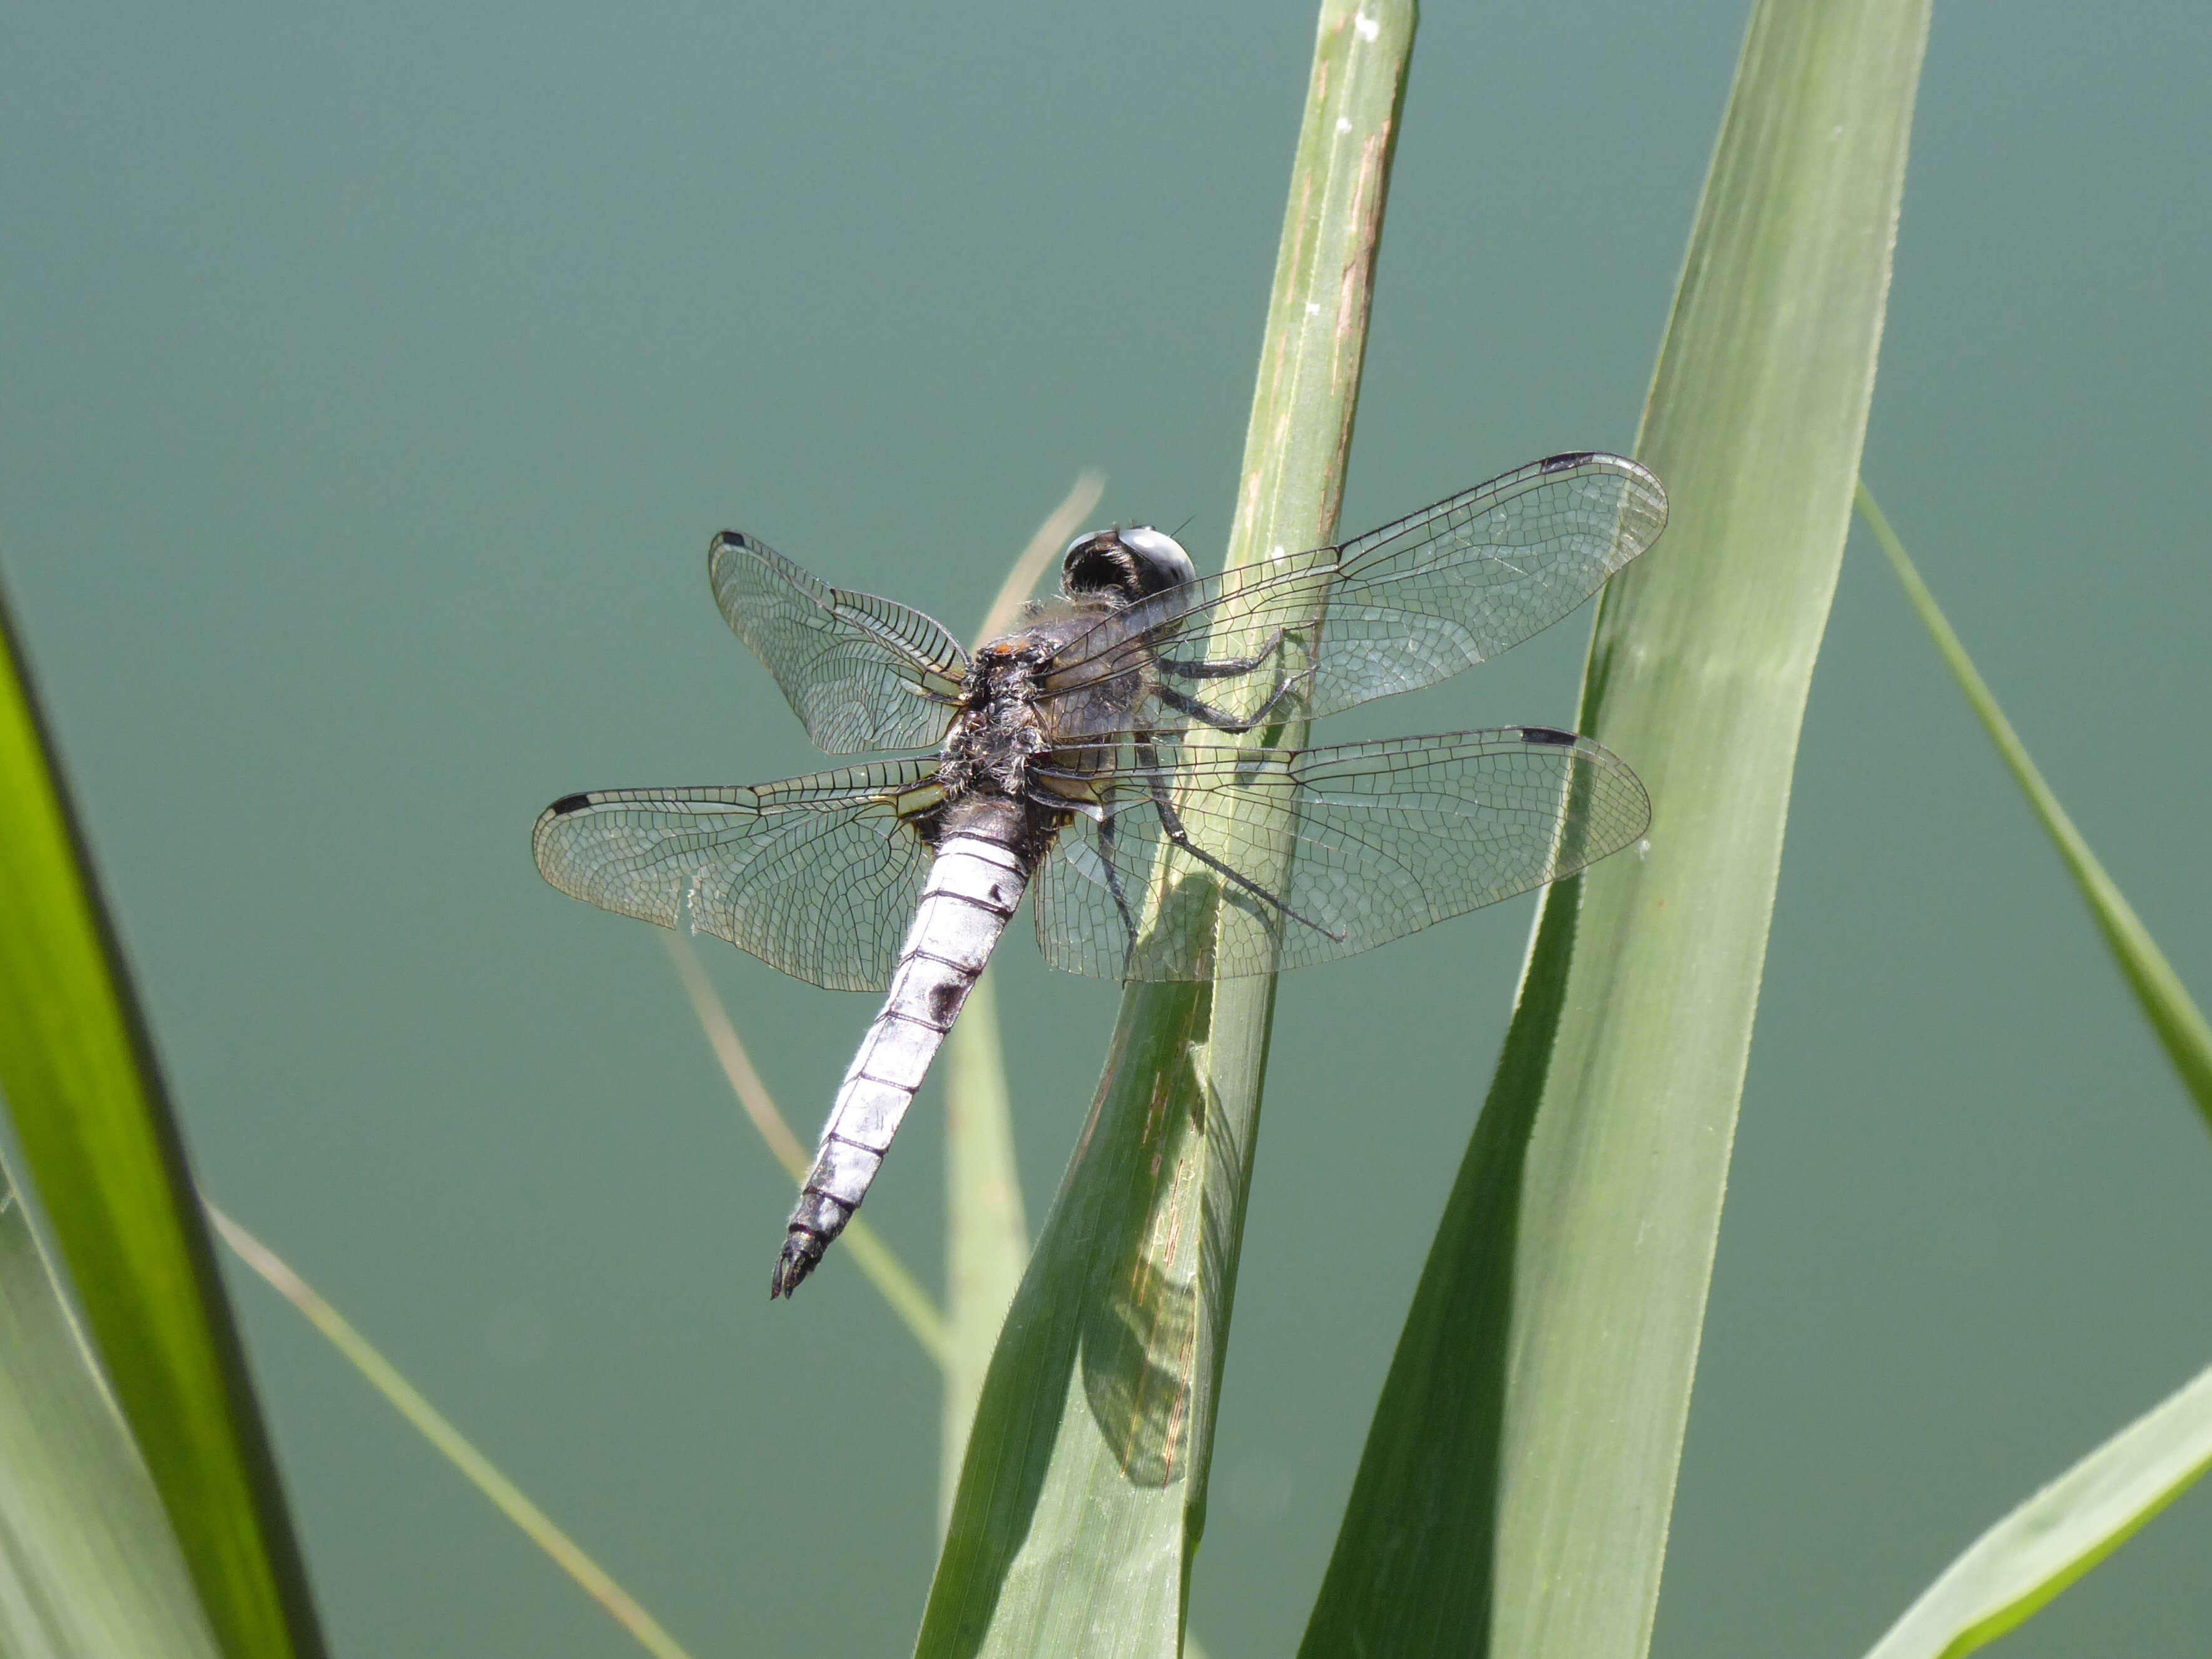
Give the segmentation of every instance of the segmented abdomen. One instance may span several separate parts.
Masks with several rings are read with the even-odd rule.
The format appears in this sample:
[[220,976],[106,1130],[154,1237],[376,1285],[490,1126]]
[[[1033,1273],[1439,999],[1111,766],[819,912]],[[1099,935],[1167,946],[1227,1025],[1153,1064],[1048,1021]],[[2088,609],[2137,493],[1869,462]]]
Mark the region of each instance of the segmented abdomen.
[[787,1294],[809,1274],[863,1199],[921,1082],[1022,896],[1031,870],[1011,848],[973,835],[954,835],[940,844],[920,905],[899,956],[888,996],[848,1071],[822,1134],[814,1164],[789,1220],[787,1238],[772,1278],[771,1297]]

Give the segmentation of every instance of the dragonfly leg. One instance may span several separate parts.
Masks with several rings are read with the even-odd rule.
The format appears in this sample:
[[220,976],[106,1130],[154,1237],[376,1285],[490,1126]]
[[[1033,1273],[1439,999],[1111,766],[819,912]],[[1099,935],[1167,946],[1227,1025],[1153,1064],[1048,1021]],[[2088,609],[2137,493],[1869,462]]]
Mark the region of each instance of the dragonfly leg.
[[1240,735],[1264,724],[1302,676],[1279,675],[1267,701],[1251,717],[1240,719],[1163,683],[1155,687],[1155,695],[1170,708],[1214,728],[1233,735]]
[[1098,820],[1098,838],[1108,887],[1125,928],[1125,970],[1133,957],[1136,938],[1136,923],[1124,891],[1121,873],[1115,863],[1115,819],[1110,813]]
[[1279,627],[1265,646],[1248,658],[1215,661],[1156,659],[1159,670],[1185,679],[1234,678],[1253,671],[1272,656],[1285,637],[1285,629]]
[[1156,754],[1148,744],[1139,744],[1139,760],[1145,763],[1153,805],[1170,842],[1190,856],[1273,908],[1285,916],[1310,928],[1334,941],[1342,944],[1347,935],[1328,928],[1295,911],[1281,899],[1205,850],[1192,841],[1173,803],[1170,788],[1157,762]]

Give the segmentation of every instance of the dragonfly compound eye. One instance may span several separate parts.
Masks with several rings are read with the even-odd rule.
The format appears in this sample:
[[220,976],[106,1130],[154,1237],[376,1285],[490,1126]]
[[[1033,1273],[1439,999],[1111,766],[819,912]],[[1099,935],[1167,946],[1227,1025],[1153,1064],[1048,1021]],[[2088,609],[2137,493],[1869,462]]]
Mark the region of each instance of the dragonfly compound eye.
[[1188,552],[1173,538],[1148,526],[1079,535],[1063,555],[1063,589],[1071,596],[1090,593],[1116,593],[1131,602],[1194,580],[1195,569]]

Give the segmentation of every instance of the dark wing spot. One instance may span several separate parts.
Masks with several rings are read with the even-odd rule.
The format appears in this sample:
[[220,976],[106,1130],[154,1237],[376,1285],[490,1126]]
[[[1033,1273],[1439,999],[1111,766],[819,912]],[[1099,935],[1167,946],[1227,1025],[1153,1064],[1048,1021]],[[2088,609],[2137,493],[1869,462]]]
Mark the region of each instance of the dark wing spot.
[[1547,473],[1565,470],[1582,465],[1591,459],[1595,452],[1574,452],[1562,453],[1546,458],[1540,463],[1541,472]]
[[1564,746],[1572,746],[1578,741],[1576,734],[1553,728],[1537,726],[1523,726],[1522,732],[1524,740],[1533,744]]
[[548,811],[556,816],[564,816],[584,810],[592,804],[589,793],[578,793],[565,796],[553,803]]

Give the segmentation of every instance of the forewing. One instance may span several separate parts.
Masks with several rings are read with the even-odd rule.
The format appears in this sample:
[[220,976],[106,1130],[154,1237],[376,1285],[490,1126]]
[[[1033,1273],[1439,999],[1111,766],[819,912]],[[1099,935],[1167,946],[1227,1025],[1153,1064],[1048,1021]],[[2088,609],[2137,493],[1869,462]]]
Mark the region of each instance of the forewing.
[[[1164,741],[1149,746],[1158,764],[1148,778],[1139,757],[1095,785],[1105,820],[1079,817],[1063,830],[1034,884],[1039,945],[1053,966],[1102,977],[1172,981],[1240,976],[1333,961],[1557,879],[1635,842],[1649,823],[1649,799],[1628,766],[1591,740],[1540,727],[1516,727],[1285,751]],[[1242,888],[1171,841],[1154,799],[1157,777],[1194,845],[1266,889],[1282,908]],[[1116,880],[1140,923],[1133,948],[1113,896]],[[1235,907],[1261,924],[1219,927],[1215,907]],[[1288,868],[1269,863],[1274,836],[1288,836]],[[1161,900],[1149,925],[1143,919],[1153,894]]]
[[915,822],[933,805],[934,759],[921,758],[849,769],[760,786],[601,791],[565,797],[540,816],[532,838],[537,866],[552,885],[598,907],[673,927],[685,921],[729,941],[787,974],[830,989],[880,990],[886,987],[932,859]]
[[1666,494],[1655,476],[1633,461],[1607,454],[1577,454],[1537,462],[1344,544],[1329,599],[1312,713],[1318,715],[1371,698],[1436,683],[1505,650],[1563,618],[1656,540],[1667,520]]
[[[1145,601],[1073,641],[1054,661],[1052,684],[1079,690],[1149,655],[1175,686],[1178,667],[1220,664],[1267,650],[1279,629],[1289,636],[1266,663],[1238,677],[1184,677],[1182,687],[1228,715],[1248,720],[1267,704],[1285,674],[1304,692],[1304,716],[1314,719],[1374,698],[1431,685],[1505,650],[1565,617],[1656,538],[1666,523],[1666,495],[1656,477],[1631,459],[1580,453],[1534,463],[1341,545],[1271,561],[1187,584]],[[1313,637],[1318,622],[1318,644],[1309,655],[1298,641]]]
[[767,667],[817,745],[830,754],[935,747],[947,728],[953,697],[968,667],[968,654],[945,629],[924,614],[876,596],[832,587],[743,532],[724,532],[710,547],[709,574],[716,601],[730,626]]

